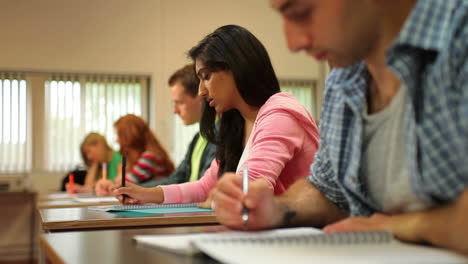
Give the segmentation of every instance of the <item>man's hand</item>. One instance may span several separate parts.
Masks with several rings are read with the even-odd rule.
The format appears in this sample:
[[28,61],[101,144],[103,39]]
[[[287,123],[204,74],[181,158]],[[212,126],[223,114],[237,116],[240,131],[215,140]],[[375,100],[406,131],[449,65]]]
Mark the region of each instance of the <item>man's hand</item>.
[[[211,193],[213,202],[211,203],[215,210],[218,221],[228,227],[235,229],[264,229],[279,226],[282,220],[283,215],[283,211],[274,199],[273,191],[267,181],[259,179],[249,184],[249,192],[245,196],[242,191],[242,181],[241,176],[233,173],[225,173],[221,178]],[[244,227],[241,216],[242,211],[244,204],[249,210],[249,219],[246,227]]]
[[404,214],[392,216],[377,213],[369,217],[350,217],[335,223],[329,225],[324,228],[324,231],[328,233],[362,231],[376,231],[383,230],[392,232],[395,237],[401,240],[409,242],[423,242],[421,236],[417,234],[416,230],[418,230],[417,226],[419,222],[419,214],[417,213]]

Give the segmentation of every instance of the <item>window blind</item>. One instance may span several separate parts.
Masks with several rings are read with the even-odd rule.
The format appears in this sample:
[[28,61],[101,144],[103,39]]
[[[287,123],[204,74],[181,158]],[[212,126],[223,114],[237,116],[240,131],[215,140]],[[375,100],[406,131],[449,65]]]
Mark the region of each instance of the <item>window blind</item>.
[[105,136],[108,142],[114,149],[118,149],[115,132],[113,126],[114,122],[122,116],[130,113],[146,118],[147,114],[146,100],[148,78],[135,76],[81,75],[52,75],[45,84],[46,94],[46,104],[47,144],[46,167],[48,171],[58,171],[69,170],[82,163],[80,149],[80,145],[84,137],[91,132],[96,132]]
[[18,173],[30,171],[31,164],[29,143],[27,134],[28,130],[28,108],[27,99],[28,95],[27,82],[24,76],[20,73],[0,72],[0,172],[5,173]]

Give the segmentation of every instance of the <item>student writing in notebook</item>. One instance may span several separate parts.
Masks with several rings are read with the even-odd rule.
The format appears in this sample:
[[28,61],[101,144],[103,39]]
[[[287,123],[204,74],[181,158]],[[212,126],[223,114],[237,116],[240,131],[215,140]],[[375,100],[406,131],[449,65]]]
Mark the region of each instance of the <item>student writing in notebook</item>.
[[75,193],[92,192],[96,182],[101,178],[104,163],[107,168],[107,178],[112,180],[117,176],[118,168],[120,164],[121,158],[120,154],[109,146],[105,137],[97,133],[89,133],[84,139],[80,147],[82,158],[87,167],[87,171],[85,179],[84,185],[74,183],[72,190],[70,185],[66,183],[66,188],[68,192],[72,191]]
[[222,177],[213,193],[216,214],[221,222],[233,228],[242,228],[241,210],[244,203],[250,210],[248,229],[260,229],[291,225],[305,225],[324,226],[327,232],[391,230],[397,238],[405,241],[427,243],[468,253],[468,135],[468,13],[468,2],[463,0],[442,1],[434,0],[405,0],[383,1],[348,0],[270,0],[272,7],[281,14],[289,49],[293,51],[303,50],[318,60],[330,62],[334,68],[327,80],[320,126],[320,148],[312,165],[310,177],[293,184],[283,195],[274,198],[268,191],[268,183],[261,180],[251,183],[247,197],[242,194],[240,177],[230,174]]
[[[190,50],[189,54],[195,63],[195,69],[200,80],[199,93],[207,100],[201,122],[201,134],[217,146],[216,158],[201,179],[195,182],[155,187],[147,189],[135,186],[115,189],[114,193],[119,197],[125,193],[130,197],[125,199],[129,203],[178,203],[201,202],[206,200],[210,191],[224,172],[232,171],[240,174],[244,166],[249,167],[249,175],[252,180],[262,178],[266,180],[270,191],[279,194],[295,181],[306,175],[318,146],[318,137],[317,128],[311,115],[295,98],[288,94],[280,92],[279,84],[265,48],[255,36],[241,26],[228,25],[219,28],[207,36],[197,45]],[[217,114],[221,114],[218,131],[215,121]]]
[[[126,181],[131,183],[140,184],[153,179],[170,175],[174,170],[174,166],[168,154],[152,132],[147,123],[142,118],[132,114],[129,114],[116,121],[114,125],[117,136],[117,140],[120,146],[120,153],[127,158],[126,175]],[[95,189],[97,195],[108,195],[113,187],[121,182],[121,177],[117,177],[115,181],[104,179],[99,180]]]

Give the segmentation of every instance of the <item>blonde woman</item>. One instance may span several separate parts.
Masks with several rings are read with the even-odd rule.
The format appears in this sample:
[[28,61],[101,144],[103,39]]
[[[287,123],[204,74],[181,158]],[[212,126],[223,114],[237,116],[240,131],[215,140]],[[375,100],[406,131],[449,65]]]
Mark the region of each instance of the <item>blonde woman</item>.
[[121,160],[121,155],[116,151],[115,151],[109,146],[105,137],[97,133],[89,133],[84,139],[80,147],[82,158],[87,168],[87,173],[85,178],[84,185],[74,183],[72,187],[67,184],[66,188],[68,192],[80,193],[87,192],[92,192],[96,181],[102,177],[103,171],[103,167],[105,167],[106,178],[110,180],[114,180],[118,174]]

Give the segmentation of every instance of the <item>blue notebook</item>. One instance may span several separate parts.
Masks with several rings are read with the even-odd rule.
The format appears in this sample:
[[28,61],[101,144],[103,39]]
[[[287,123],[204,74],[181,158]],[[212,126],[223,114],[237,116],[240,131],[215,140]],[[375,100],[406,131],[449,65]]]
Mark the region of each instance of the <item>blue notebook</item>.
[[208,212],[212,212],[212,209],[202,208],[197,207],[197,203],[184,203],[182,204],[157,204],[135,205],[119,205],[103,206],[99,206],[89,207],[89,209],[93,210],[110,212],[114,212],[119,214],[124,213],[130,213],[131,215],[148,214],[158,214],[181,213],[187,213]]

